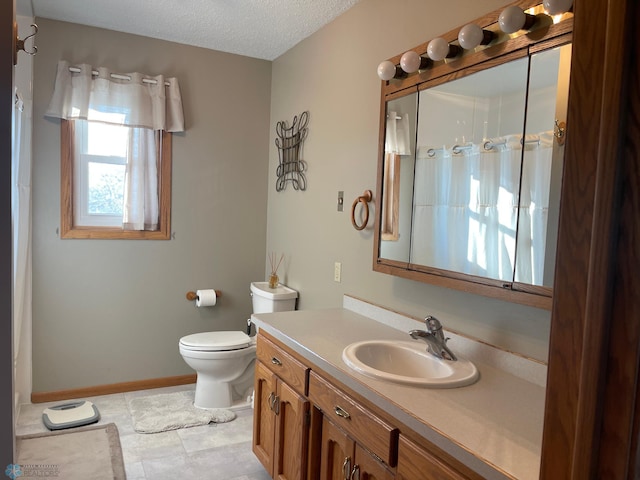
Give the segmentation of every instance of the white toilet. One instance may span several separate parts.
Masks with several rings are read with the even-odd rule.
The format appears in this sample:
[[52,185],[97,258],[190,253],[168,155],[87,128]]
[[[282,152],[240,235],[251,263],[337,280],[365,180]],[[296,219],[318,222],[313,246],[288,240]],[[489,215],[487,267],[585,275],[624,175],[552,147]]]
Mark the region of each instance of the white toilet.
[[[249,404],[253,386],[256,346],[254,338],[241,331],[215,331],[188,335],[179,339],[179,350],[186,363],[197,372],[197,377],[194,406],[201,408],[243,408]],[[283,285],[273,288],[269,288],[268,282],[252,282],[251,287],[253,313],[264,313],[294,310],[298,292]]]

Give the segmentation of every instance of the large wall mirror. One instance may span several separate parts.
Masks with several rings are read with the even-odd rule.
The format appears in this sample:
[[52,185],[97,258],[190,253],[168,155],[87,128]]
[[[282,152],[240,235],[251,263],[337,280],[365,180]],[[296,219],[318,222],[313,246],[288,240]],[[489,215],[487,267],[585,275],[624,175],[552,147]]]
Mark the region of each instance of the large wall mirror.
[[567,104],[571,53],[570,35],[565,34],[560,38],[543,37],[541,42],[532,41],[523,48],[501,47],[499,56],[423,81],[419,78],[410,86],[384,96],[382,108],[379,177],[380,204],[374,255],[374,270],[549,309],[552,293],[564,149],[564,122]]

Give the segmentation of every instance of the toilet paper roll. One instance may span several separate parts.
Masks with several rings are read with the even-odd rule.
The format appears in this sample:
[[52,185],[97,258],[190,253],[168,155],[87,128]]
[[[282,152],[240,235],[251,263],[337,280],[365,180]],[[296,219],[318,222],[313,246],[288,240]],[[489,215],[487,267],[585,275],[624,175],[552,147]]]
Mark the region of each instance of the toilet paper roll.
[[215,289],[205,289],[203,290],[197,290],[196,293],[197,294],[196,305],[198,307],[204,307],[215,306],[217,301],[217,297]]

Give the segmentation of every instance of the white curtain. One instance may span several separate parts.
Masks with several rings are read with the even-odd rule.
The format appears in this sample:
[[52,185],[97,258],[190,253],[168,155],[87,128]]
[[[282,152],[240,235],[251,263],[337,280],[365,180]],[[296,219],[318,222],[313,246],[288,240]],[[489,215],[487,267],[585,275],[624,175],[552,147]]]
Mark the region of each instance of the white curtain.
[[158,230],[159,204],[157,182],[157,178],[156,137],[161,133],[148,129],[136,128],[131,131],[129,150],[130,154],[127,162],[125,178],[123,225],[125,230],[146,230],[153,231]]
[[515,262],[516,235],[521,167],[521,151],[520,136],[507,136],[495,142],[500,145],[488,150],[480,148],[478,169],[475,174],[477,193],[474,197],[475,203],[471,205],[474,229],[470,236],[470,259],[474,265],[478,265],[477,273],[491,278],[512,281]]
[[548,216],[554,139],[553,132],[545,132],[529,140],[538,140],[525,143],[520,204],[517,252],[517,262],[515,274],[515,281],[537,285],[544,285],[544,273]]
[[[130,146],[127,156],[123,226],[126,230],[158,230],[158,206],[157,169],[158,163],[156,141],[160,139],[158,132],[184,132],[184,121],[181,97],[177,78],[165,78],[161,75],[150,77],[138,73],[116,74],[103,67],[94,68],[90,65],[82,64],[76,67],[80,72],[72,72],[67,61],[62,60],[58,64],[55,88],[46,116],[70,120],[78,119],[111,123],[131,127]],[[103,114],[113,112],[122,114],[117,116]]]
[[521,148],[519,135],[495,140],[500,145],[486,151],[482,145],[466,145],[461,149],[455,150],[442,146],[430,146],[418,147],[416,165],[411,253],[411,263],[503,280],[512,281],[515,262],[516,226],[518,211],[518,195],[520,179]]
[[12,155],[12,218],[13,246],[13,281],[14,307],[13,314],[14,336],[14,362],[18,359],[22,326],[25,316],[30,315],[31,295],[31,160],[24,147],[27,141],[22,127],[24,104],[22,99],[16,89],[13,116]]
[[[465,258],[469,224],[469,204],[471,165],[462,155],[454,155],[451,151],[441,147],[419,148],[416,162],[412,236],[410,262],[415,264],[431,266],[448,270],[467,271]],[[468,154],[465,158],[471,158]]]

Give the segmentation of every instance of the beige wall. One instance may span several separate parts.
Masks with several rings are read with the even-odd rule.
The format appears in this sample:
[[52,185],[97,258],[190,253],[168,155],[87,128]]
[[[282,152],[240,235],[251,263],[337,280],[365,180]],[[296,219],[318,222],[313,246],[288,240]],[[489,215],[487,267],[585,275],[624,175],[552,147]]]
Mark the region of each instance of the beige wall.
[[[41,392],[193,373],[178,354],[179,337],[194,332],[218,329],[244,329],[251,310],[249,282],[264,279],[271,62],[93,28],[38,18],[38,49],[34,69],[33,284],[33,391]],[[43,117],[54,83],[57,60],[106,66],[120,72],[136,71],[178,77],[184,104],[186,133],[174,135],[172,225],[175,238],[169,241],[138,241],[60,240],[56,232],[59,225],[59,122]],[[216,308],[197,309],[185,297],[186,292],[200,288],[222,289],[224,295]]]
[[[381,60],[392,57],[504,5],[504,0],[452,0],[444,4],[436,0],[364,0],[336,20],[277,59],[273,64],[270,141],[275,139],[274,124],[280,120],[291,120],[294,115],[306,110],[310,112],[309,132],[303,155],[308,165],[308,189],[304,192],[294,191],[290,186],[283,192],[275,192],[275,171],[278,161],[276,149],[270,148],[267,251],[285,252],[286,262],[280,276],[292,287],[300,290],[300,307],[305,309],[341,306],[343,294],[350,294],[417,317],[433,314],[440,318],[445,326],[503,347],[543,360],[547,357],[550,316],[549,312],[401,279],[372,271],[373,226],[360,233],[350,223],[351,202],[366,189],[375,190],[380,82],[376,75],[376,67]],[[336,197],[339,190],[345,191],[345,212],[336,212]],[[335,283],[333,277],[335,261],[342,262],[342,283]]]

